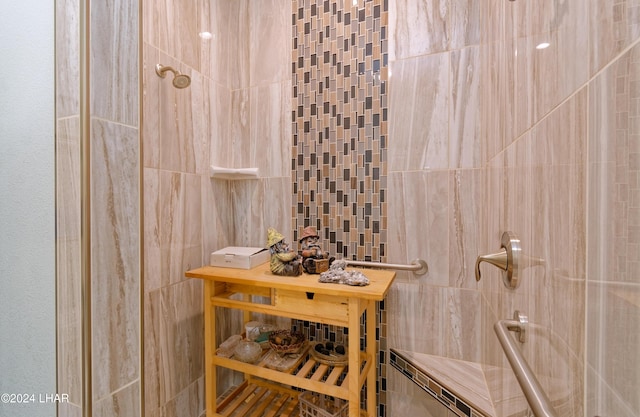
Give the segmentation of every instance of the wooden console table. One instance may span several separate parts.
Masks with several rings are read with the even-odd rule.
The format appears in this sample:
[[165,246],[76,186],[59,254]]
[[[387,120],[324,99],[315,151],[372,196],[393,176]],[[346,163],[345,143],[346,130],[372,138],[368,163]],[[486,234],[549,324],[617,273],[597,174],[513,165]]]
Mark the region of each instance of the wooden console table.
[[[362,287],[317,282],[319,275],[304,274],[298,277],[285,277],[273,275],[268,268],[270,264],[266,263],[250,270],[206,266],[186,272],[186,277],[204,279],[205,374],[207,417],[230,416],[298,416],[298,391],[291,389],[296,388],[349,400],[349,417],[376,416],[376,343],[375,302],[383,300],[395,277],[395,271],[369,269],[361,271],[370,279],[370,285]],[[265,367],[264,357],[253,364],[246,363],[216,355],[216,307],[243,310],[245,322],[251,321],[253,312],[339,326],[348,328],[348,366],[333,366],[316,362],[313,356],[308,354],[297,368],[287,373]],[[216,369],[219,366],[245,373],[245,381],[230,395],[218,402],[216,390]],[[365,350],[361,352],[360,333],[361,317],[367,310]],[[366,410],[360,410],[360,393],[367,379],[366,390]],[[253,296],[266,297],[267,303],[256,303]]]

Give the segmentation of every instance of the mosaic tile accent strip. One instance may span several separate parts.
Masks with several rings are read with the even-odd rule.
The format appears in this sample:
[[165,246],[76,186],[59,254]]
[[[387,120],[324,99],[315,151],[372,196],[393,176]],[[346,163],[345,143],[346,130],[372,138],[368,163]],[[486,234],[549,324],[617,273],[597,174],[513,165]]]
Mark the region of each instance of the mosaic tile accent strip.
[[316,227],[326,249],[335,257],[371,261],[385,261],[386,219],[387,108],[387,77],[388,59],[387,48],[388,0],[293,0],[292,13],[293,32],[292,61],[293,105],[292,113],[293,133],[292,156],[293,198],[293,236],[296,243],[304,227],[311,225]]
[[390,350],[390,358],[389,363],[395,368],[451,411],[459,417],[489,417],[477,410],[465,400],[459,397],[423,372],[393,350]]
[[[387,99],[388,63],[388,0],[292,0],[292,120],[293,240],[296,244],[305,226],[316,226],[323,248],[337,258],[386,262],[385,250],[387,223],[386,217],[388,109]],[[382,351],[377,361],[378,417],[385,417],[386,362]],[[320,339],[338,339],[343,336],[344,329],[299,322],[293,324]],[[376,337],[378,349],[386,345],[383,333],[378,330]],[[376,313],[376,321],[381,319],[379,303]],[[379,329],[386,327],[379,320]]]

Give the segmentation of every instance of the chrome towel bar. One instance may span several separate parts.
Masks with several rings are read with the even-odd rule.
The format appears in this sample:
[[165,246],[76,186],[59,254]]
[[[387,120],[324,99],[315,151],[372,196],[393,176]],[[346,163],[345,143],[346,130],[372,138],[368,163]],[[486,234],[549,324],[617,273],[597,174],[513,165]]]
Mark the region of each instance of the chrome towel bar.
[[512,320],[501,320],[494,324],[494,330],[497,336],[514,373],[531,409],[536,417],[558,417],[550,401],[527,362],[520,351],[515,339],[509,335],[509,331],[515,331],[519,333],[519,340],[523,341],[527,323],[527,317],[516,311]]
[[425,260],[419,259],[414,259],[410,265],[373,262],[364,261],[344,260],[348,266],[358,266],[375,268],[384,269],[390,269],[406,271],[413,271],[417,275],[425,275],[428,271],[428,265]]

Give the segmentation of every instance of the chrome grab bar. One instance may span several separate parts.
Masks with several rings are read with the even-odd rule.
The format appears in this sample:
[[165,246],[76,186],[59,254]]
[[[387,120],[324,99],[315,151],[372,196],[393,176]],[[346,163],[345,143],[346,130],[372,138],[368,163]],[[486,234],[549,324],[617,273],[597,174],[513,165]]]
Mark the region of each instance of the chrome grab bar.
[[417,275],[425,275],[428,271],[428,265],[425,260],[419,259],[414,259],[411,265],[395,264],[363,261],[345,260],[346,264],[350,266],[357,266],[377,268],[384,269],[390,269],[408,271],[413,271]]
[[558,417],[550,401],[516,344],[515,340],[507,333],[510,331],[515,331],[519,333],[519,340],[524,342],[524,332],[526,331],[527,317],[516,311],[512,320],[501,320],[494,324],[494,330],[497,336],[514,373],[531,409],[536,417]]

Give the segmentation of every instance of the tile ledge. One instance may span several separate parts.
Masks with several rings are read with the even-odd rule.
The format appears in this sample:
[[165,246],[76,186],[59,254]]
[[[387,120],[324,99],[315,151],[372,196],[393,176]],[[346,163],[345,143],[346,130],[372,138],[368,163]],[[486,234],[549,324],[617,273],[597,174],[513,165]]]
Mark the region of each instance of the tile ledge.
[[[495,413],[490,397],[483,371],[479,363],[464,361],[438,356],[401,350],[391,348],[390,353],[390,364],[401,372],[424,390],[457,414],[461,416],[480,417],[494,417]],[[413,367],[416,372],[411,369],[406,369]],[[468,406],[468,412],[464,412]]]

